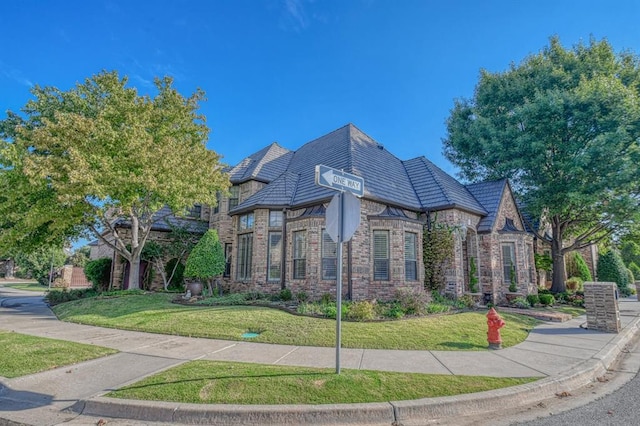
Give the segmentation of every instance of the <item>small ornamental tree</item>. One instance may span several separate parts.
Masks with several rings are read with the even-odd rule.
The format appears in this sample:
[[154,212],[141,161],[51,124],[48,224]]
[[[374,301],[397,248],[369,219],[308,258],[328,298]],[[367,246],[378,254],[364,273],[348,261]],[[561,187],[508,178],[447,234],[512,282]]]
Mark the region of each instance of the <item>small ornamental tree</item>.
[[213,229],[209,229],[202,237],[192,250],[187,259],[184,274],[185,277],[197,278],[206,281],[208,285],[210,294],[213,294],[212,283],[213,278],[222,274],[225,269],[225,258],[223,248],[219,241],[217,231]]

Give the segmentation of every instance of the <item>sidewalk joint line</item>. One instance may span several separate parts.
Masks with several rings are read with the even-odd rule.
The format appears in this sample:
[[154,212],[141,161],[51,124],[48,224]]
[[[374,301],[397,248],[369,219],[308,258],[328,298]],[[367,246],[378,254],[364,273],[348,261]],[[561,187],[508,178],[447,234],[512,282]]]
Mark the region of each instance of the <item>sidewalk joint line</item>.
[[365,351],[367,349],[362,349],[362,351],[359,364],[358,367],[359,370],[362,370],[362,365],[364,357]]
[[434,352],[439,352],[437,351],[426,351],[429,353],[435,358],[440,365],[452,375],[455,375],[452,370],[449,369],[440,359]]
[[282,356],[272,363],[273,365],[277,364],[286,357],[288,356],[299,349],[301,347],[297,346]]

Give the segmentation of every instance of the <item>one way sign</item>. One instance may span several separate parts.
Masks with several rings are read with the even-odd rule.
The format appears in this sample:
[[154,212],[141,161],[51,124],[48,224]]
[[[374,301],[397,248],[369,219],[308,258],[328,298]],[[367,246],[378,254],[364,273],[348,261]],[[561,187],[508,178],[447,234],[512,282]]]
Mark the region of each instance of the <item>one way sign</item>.
[[315,174],[315,180],[318,185],[341,191],[348,191],[361,198],[364,194],[364,179],[358,176],[347,173],[322,165],[316,165]]

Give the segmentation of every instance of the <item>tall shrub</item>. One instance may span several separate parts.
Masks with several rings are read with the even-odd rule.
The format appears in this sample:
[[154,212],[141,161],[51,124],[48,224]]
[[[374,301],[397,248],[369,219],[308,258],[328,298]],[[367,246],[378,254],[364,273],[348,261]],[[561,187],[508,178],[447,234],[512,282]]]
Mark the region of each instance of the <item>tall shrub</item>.
[[617,285],[619,290],[622,295],[628,295],[629,291],[628,287],[629,279],[627,270],[619,254],[614,250],[610,250],[600,255],[597,269],[598,273],[598,280],[604,282],[615,282]]
[[575,273],[567,276],[576,276],[581,278],[583,282],[588,281],[593,281],[592,275],[583,256],[578,252],[574,252],[574,254],[572,257],[575,264],[576,269]]
[[222,275],[225,269],[225,258],[223,249],[219,241],[217,231],[213,229],[209,229],[195,246],[187,258],[184,274],[185,277],[198,278],[206,281],[209,287],[210,294],[213,294],[212,281],[216,276]]
[[91,282],[94,289],[100,291],[106,291],[109,287],[111,275],[112,258],[101,258],[87,262],[84,268],[84,272],[87,279]]

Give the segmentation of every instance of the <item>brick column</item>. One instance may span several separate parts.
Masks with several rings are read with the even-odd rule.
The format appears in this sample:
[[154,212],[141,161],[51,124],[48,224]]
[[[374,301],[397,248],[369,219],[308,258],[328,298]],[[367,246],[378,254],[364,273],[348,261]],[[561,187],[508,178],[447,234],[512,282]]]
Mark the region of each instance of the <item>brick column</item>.
[[605,282],[584,282],[584,297],[588,329],[614,333],[618,333],[621,328],[620,318],[617,298],[618,298],[617,287],[615,283]]

